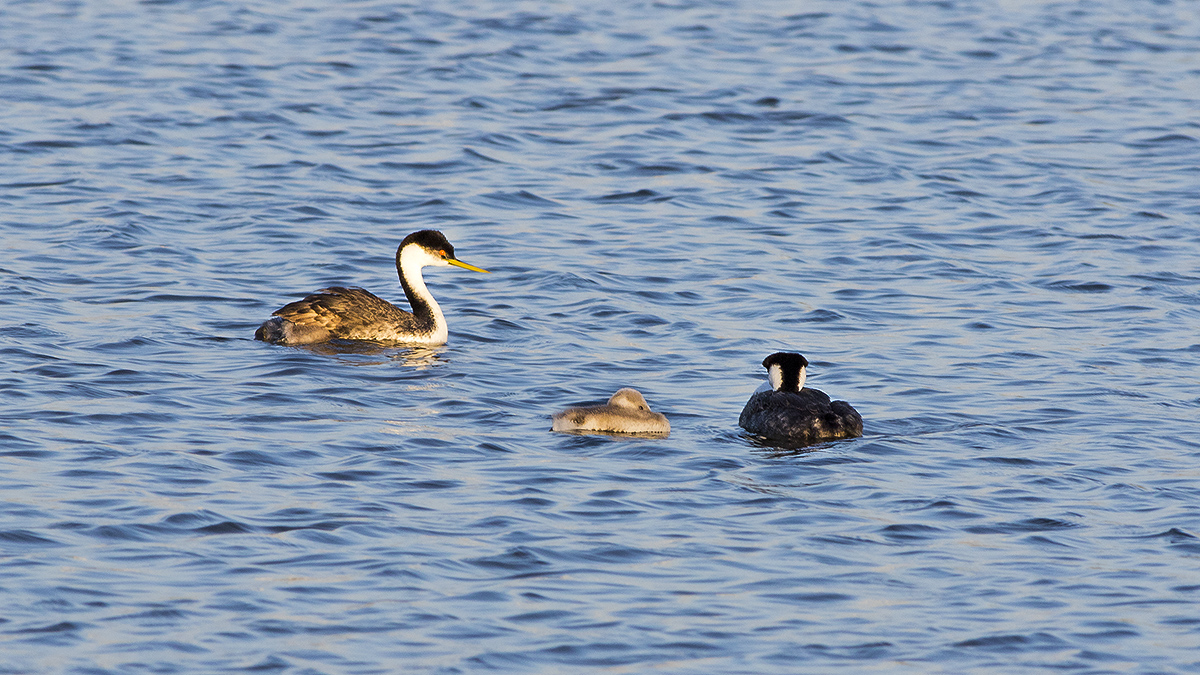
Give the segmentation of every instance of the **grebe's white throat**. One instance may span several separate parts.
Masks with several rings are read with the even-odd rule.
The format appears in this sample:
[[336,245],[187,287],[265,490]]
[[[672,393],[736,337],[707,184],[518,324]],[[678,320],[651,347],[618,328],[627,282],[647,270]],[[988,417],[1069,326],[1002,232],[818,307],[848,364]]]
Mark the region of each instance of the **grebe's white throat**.
[[[422,302],[428,307],[432,318],[432,330],[423,336],[421,342],[432,345],[444,344],[448,338],[448,325],[439,305],[424,283],[422,269],[426,266],[449,266],[451,262],[416,244],[410,244],[401,248],[399,258],[399,267],[403,286],[412,299]],[[415,307],[416,303],[411,303]]]

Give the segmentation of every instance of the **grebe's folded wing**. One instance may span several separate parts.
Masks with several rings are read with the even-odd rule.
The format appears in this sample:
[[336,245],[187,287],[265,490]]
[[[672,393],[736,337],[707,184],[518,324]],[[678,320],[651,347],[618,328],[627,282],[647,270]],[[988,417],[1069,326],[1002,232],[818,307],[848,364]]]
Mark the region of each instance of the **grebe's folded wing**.
[[361,288],[355,287],[339,287],[335,286],[322,289],[300,300],[287,304],[272,314],[300,326],[320,326],[331,331],[345,328],[351,324],[368,324],[386,317],[395,315],[399,310],[388,302]]
[[850,436],[861,436],[863,432],[863,421],[860,413],[847,402],[842,400],[838,400],[831,403],[831,410],[835,418],[840,432]]

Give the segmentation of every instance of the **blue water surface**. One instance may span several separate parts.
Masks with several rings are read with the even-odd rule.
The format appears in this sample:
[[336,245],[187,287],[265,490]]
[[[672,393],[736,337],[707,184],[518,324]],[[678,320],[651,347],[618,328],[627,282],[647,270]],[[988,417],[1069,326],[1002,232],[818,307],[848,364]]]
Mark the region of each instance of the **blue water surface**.
[[[1186,673],[1200,671],[1200,10],[1197,0],[948,1],[381,2],[11,1],[0,6],[0,358],[0,673],[1063,673]],[[275,309],[327,284],[360,285],[402,304],[392,254],[409,231],[440,228],[463,259],[493,274],[429,268],[425,278],[450,320],[450,343],[433,349],[349,343],[287,348],[252,341],[254,328]],[[737,413],[763,377],[761,358],[777,350],[799,350],[811,360],[809,384],[855,405],[865,418],[865,437],[790,451],[743,435]],[[552,434],[548,415],[566,406],[603,401],[620,386],[636,386],[673,424],[668,440]]]

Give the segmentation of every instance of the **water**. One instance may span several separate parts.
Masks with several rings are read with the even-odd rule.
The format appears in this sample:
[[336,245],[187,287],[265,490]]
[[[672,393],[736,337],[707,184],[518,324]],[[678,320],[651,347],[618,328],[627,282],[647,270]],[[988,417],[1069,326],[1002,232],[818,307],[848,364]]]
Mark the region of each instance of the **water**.
[[[212,2],[8,2],[0,11],[0,215],[4,236],[0,463],[0,671],[7,673],[392,673],[1194,672],[1200,665],[1200,205],[1200,6],[1195,2],[1010,2],[238,3]],[[253,329],[276,308],[328,283],[358,284],[400,301],[391,254],[407,232],[441,228],[464,259],[494,274],[434,269],[426,277],[450,320],[450,344],[426,351],[353,344],[289,349],[252,341]],[[761,358],[783,348],[811,359],[809,384],[853,403],[866,419],[865,437],[788,453],[743,437],[735,420],[762,376]],[[551,434],[548,415],[565,406],[603,401],[620,386],[636,386],[673,424],[668,441]]]

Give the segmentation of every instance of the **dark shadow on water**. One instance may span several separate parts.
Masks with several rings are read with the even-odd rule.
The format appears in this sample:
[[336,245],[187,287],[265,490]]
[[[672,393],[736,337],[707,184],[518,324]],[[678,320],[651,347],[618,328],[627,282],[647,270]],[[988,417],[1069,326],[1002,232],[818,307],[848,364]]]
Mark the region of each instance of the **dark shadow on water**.
[[855,438],[840,439],[810,443],[800,443],[784,439],[768,438],[743,432],[738,436],[751,446],[751,451],[766,458],[775,459],[806,456],[839,443],[856,440]]

